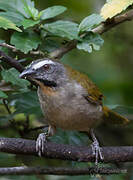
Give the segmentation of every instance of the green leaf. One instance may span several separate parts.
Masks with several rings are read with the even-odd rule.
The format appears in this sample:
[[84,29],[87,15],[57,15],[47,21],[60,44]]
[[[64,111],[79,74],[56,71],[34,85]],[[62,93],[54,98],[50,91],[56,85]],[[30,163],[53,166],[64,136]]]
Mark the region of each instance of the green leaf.
[[5,29],[13,29],[17,31],[22,32],[21,29],[20,29],[17,27],[16,26],[13,22],[4,17],[1,17],[0,15],[0,27],[1,27]]
[[57,142],[57,143],[59,142],[63,144],[67,144],[84,146],[82,145],[87,146],[89,141],[88,140],[88,136],[85,134],[75,131],[69,131],[69,132],[58,128],[57,131],[57,132],[54,136],[50,137],[50,141]]
[[99,24],[103,21],[105,20],[98,14],[93,14],[83,19],[79,26],[79,32],[88,31],[89,31],[95,26]]
[[5,1],[0,1],[0,9],[4,10],[8,12],[13,12],[19,14],[20,14],[25,17],[28,18],[29,18],[29,17],[25,11],[24,6],[24,4],[22,0],[9,0],[11,1],[7,0],[3,0]]
[[10,11],[6,12],[0,12],[0,16],[6,18],[11,21],[18,26],[22,25],[21,24],[21,20],[22,21],[25,19],[24,16],[23,16],[20,14],[13,12],[8,12]]
[[11,40],[11,44],[15,45],[16,48],[25,53],[28,53],[30,50],[35,49],[36,49],[41,42],[41,40],[38,34],[35,33],[31,31],[30,32],[26,32],[20,33],[16,32],[12,35]]
[[58,41],[50,39],[45,39],[45,42],[44,40],[40,47],[41,52],[42,51],[45,51],[49,53],[55,50],[60,47],[60,43]]
[[92,33],[91,31],[86,37],[82,39],[82,42],[79,42],[77,45],[77,47],[78,49],[86,51],[90,53],[92,52],[92,49],[97,50],[99,50],[101,46],[102,46],[104,41],[100,36],[100,35]]
[[86,51],[90,53],[92,52],[92,47],[88,42],[84,41],[82,42],[81,42],[77,44],[77,48],[80,50],[82,50]]
[[7,93],[4,93],[4,92],[0,90],[0,98],[6,98],[9,97],[5,94]]
[[40,12],[39,15],[42,20],[44,20],[52,18],[62,13],[67,10],[67,8],[63,6],[53,6],[51,7],[50,7]]
[[26,0],[22,0],[22,1],[24,5],[24,9],[28,16],[34,18],[32,19],[37,20],[38,16],[38,11],[34,6],[34,1]]
[[12,68],[8,70],[2,70],[1,74],[4,81],[5,79],[6,82],[10,82],[14,85],[16,85],[22,88],[28,88],[26,87],[30,84],[27,80],[21,79],[20,80],[19,75],[20,73],[14,68]]
[[1,9],[8,12],[13,12],[17,14],[22,15],[24,17],[28,18],[32,17],[35,21],[37,19],[38,15],[38,11],[34,6],[34,1],[28,0],[14,0],[8,1],[10,0],[5,0],[2,2],[0,2],[0,9]]
[[15,98],[15,106],[16,110],[15,113],[33,114],[36,114],[37,116],[41,116],[42,114],[38,98],[37,93],[35,91],[31,91],[29,92],[24,93],[13,95],[12,97],[13,101]]
[[67,38],[71,40],[75,39],[79,39],[78,34],[78,24],[68,21],[64,21],[60,20],[52,23],[46,24],[43,26],[45,30],[49,31],[51,33],[56,36]]
[[41,21],[37,20],[39,21],[35,21],[30,19],[24,19],[21,23],[22,26],[23,24],[24,28],[25,29],[26,29],[35,25],[39,23]]
[[0,124],[3,125],[8,123],[8,121],[13,119],[15,114],[16,113],[11,113],[13,114],[7,114],[9,115],[6,114],[2,115],[4,114],[0,115]]
[[29,5],[26,9],[27,14],[35,20],[39,19],[38,18],[38,10],[36,8],[32,7],[29,7]]

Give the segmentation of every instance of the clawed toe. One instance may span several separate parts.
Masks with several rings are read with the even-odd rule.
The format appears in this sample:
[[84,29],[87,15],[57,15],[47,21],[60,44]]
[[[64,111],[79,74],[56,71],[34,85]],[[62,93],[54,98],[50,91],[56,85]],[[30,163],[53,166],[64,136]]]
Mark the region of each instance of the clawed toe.
[[97,140],[95,141],[91,144],[91,146],[93,154],[94,156],[95,154],[95,165],[98,165],[98,162],[99,156],[102,161],[104,158],[103,154],[102,153],[101,149]]
[[93,131],[93,129],[90,130],[92,131],[90,131],[93,142],[91,145],[92,150],[93,154],[94,156],[95,154],[95,163],[96,167],[98,164],[98,160],[100,157],[100,160],[104,160],[104,158],[101,148],[100,148],[98,140],[97,140]]
[[36,141],[36,151],[40,157],[41,157],[44,152],[44,143],[46,143],[47,139],[46,141],[47,136],[46,133],[41,133],[38,137]]

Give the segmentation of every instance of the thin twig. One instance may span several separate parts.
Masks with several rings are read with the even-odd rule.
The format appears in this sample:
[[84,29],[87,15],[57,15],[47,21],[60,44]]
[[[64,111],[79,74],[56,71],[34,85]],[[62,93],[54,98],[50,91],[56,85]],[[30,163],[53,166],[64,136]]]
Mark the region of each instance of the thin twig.
[[[18,52],[19,50],[14,46],[10,45],[6,43],[0,43],[1,48],[2,47],[5,47],[12,50],[14,52]],[[29,54],[34,55],[39,55],[44,56],[46,54],[44,53],[43,52],[38,50],[39,51],[29,51]]]
[[[16,126],[16,123],[14,118],[13,118],[9,120],[10,126],[8,127],[11,127],[18,132],[18,130]],[[5,107],[5,108],[10,116],[11,114],[12,116],[12,113],[10,109],[6,100],[4,99],[3,98],[3,103]]]
[[16,167],[4,168],[0,168],[0,175],[36,175],[40,174],[55,175],[68,175],[72,176],[77,175],[94,175],[98,174],[105,175],[119,174],[123,173],[127,173],[127,170],[125,169],[120,169],[112,168],[102,167],[100,168],[96,167],[80,168],[73,168],[57,167],[59,168],[51,167],[44,168],[42,167],[27,167],[21,166],[23,167]]
[[4,104],[6,111],[7,109],[8,114],[11,114],[11,112],[5,99],[3,99],[3,104]]
[[73,40],[71,41],[70,41],[65,45],[61,47],[50,53],[49,57],[53,59],[59,59],[60,58],[65,54],[75,48],[76,48],[76,46],[78,42],[77,40]]
[[29,115],[27,115],[26,118],[26,120],[24,124],[24,129],[28,130],[29,128],[30,122]]

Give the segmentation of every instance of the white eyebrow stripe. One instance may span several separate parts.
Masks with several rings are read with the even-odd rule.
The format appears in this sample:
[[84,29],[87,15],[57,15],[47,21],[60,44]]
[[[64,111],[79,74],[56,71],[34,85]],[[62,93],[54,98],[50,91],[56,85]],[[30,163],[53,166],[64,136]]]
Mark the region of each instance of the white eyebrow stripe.
[[38,69],[46,64],[54,64],[54,62],[50,60],[43,60],[45,61],[41,61],[31,67],[36,70],[37,69]]

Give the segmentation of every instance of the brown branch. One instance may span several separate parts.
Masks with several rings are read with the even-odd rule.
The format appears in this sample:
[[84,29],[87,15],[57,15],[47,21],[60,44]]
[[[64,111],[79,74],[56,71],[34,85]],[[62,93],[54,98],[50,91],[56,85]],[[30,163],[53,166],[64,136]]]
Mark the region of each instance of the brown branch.
[[20,72],[22,72],[24,69],[24,67],[16,60],[7,55],[2,51],[0,49],[0,60],[5,62],[10,65],[10,66],[15,68],[16,69]]
[[[13,67],[19,71],[20,73],[25,69],[18,61],[7,55],[2,51],[0,49],[0,60],[7,63],[8,64],[12,67]],[[31,82],[33,85],[37,86],[37,84],[31,80],[29,79],[31,78],[27,78],[27,80]]]
[[49,57],[53,59],[59,59],[60,58],[65,54],[75,48],[76,48],[76,46],[78,42],[77,40],[71,40],[73,41],[69,41],[66,45],[59,48],[49,54]]
[[[108,21],[99,25],[99,26],[93,29],[92,32],[100,34],[104,34],[103,33],[108,31],[114,27],[126,21],[131,21],[133,18],[133,10],[130,10],[125,13],[120,15],[119,15]],[[74,40],[70,41],[69,42],[68,44],[57,49],[51,53],[50,52],[50,57],[53,58],[58,59],[56,58],[60,58],[65,54],[75,48],[76,48],[76,46],[78,42],[77,40],[72,41]]]
[[[44,153],[41,155],[46,158],[50,158],[66,160],[78,161],[87,162],[94,162],[95,160],[95,158],[93,154],[92,153],[92,149],[88,147],[75,146],[60,144],[53,143],[51,142],[47,142],[46,144],[45,142]],[[36,141],[32,140],[28,140],[19,138],[0,138],[0,152],[4,152],[9,153],[16,154],[33,155],[38,156],[35,146],[36,145]],[[129,146],[125,147],[102,147],[102,151],[104,156],[104,161],[102,161],[106,163],[125,162],[133,162],[133,146]]]
[[111,20],[110,20],[108,24],[108,21],[104,23],[103,23],[91,31],[95,32],[93,33],[104,34],[102,33],[106,32],[116,26],[126,21],[130,21],[133,20],[133,10],[130,10],[128,11],[123,14],[119,15],[115,17]]
[[105,167],[101,168],[93,167],[89,168],[65,168],[57,167],[59,168],[51,167],[44,168],[40,167],[27,167],[21,166],[23,167],[16,167],[4,168],[0,168],[0,175],[36,175],[40,174],[55,175],[72,175],[70,176],[77,175],[89,175],[98,174],[105,175],[116,174],[125,173],[128,171],[124,169],[109,168]]

